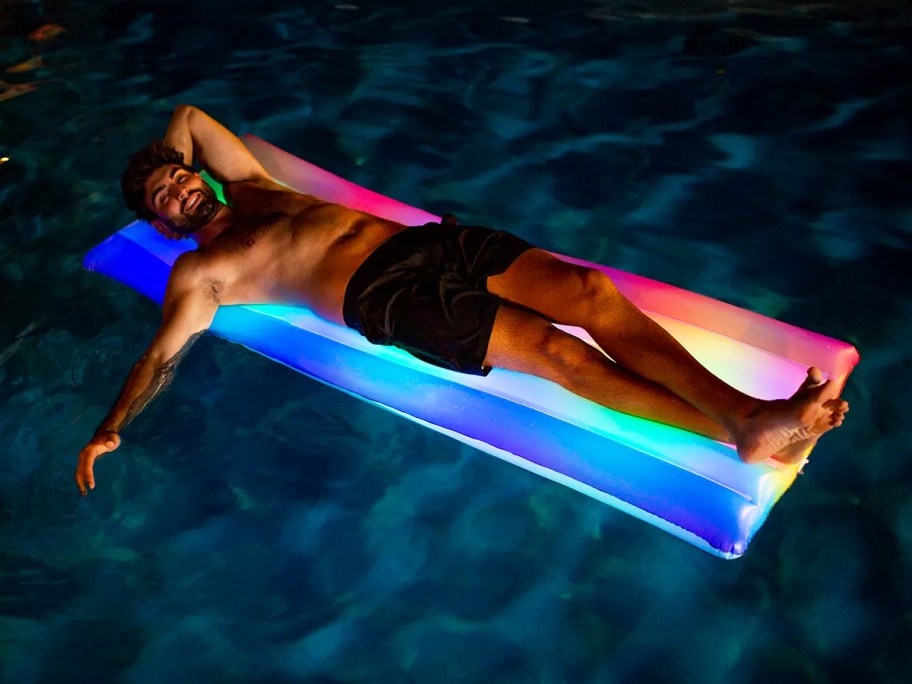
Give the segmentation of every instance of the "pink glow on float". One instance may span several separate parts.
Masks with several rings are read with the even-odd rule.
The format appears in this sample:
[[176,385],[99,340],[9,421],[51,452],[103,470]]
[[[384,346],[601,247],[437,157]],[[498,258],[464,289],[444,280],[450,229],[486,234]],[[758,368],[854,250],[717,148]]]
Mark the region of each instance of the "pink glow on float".
[[[794,481],[799,466],[741,463],[732,447],[687,432],[606,409],[542,379],[496,369],[486,378],[460,375],[428,365],[397,349],[373,346],[353,331],[327,322],[304,309],[274,305],[221,307],[211,330],[328,384],[625,511],[720,557],[741,556],[776,502]],[[805,377],[807,366],[818,365],[841,389],[859,357],[851,345],[690,292],[632,274],[558,255],[564,259],[604,270],[630,299],[667,329],[709,369],[738,388],[762,399],[789,396]],[[411,226],[439,220],[436,216],[355,185],[249,135],[244,142],[274,178],[297,190]],[[189,246],[165,240],[145,223],[136,221],[88,253],[85,267],[108,274],[161,302],[171,263]],[[569,330],[590,342],[585,331]]]

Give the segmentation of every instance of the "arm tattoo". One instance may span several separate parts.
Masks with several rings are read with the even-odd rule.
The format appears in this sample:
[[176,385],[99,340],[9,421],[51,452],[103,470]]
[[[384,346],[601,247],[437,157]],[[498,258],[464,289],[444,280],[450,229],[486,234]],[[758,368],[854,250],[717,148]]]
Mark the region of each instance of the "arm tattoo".
[[148,386],[132,403],[122,423],[117,431],[123,430],[135,417],[145,409],[148,405],[172,380],[177,366],[193,344],[203,333],[203,330],[191,336],[180,350],[160,367],[156,369]]

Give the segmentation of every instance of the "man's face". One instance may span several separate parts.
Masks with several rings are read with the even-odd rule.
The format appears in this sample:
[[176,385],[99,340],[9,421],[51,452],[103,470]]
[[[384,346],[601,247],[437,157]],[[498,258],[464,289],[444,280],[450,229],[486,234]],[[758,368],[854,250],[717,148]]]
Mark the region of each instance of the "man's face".
[[158,168],[150,175],[145,184],[146,206],[169,228],[180,235],[189,235],[206,225],[216,213],[219,204],[214,192],[197,173],[189,171],[177,165],[169,165]]

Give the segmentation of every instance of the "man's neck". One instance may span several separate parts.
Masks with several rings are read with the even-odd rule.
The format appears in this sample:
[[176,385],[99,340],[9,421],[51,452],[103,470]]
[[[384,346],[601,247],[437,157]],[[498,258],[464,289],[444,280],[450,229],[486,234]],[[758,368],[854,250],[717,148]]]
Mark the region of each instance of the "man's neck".
[[232,224],[233,213],[232,209],[226,205],[221,204],[213,218],[203,227],[193,233],[191,237],[200,246],[206,246]]

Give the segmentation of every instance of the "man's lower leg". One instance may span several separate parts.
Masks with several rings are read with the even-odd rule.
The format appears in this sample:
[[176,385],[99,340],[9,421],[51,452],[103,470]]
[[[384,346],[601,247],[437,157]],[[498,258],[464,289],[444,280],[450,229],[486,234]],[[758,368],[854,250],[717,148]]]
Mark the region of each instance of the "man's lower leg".
[[619,295],[606,318],[603,311],[593,317],[595,324],[585,327],[599,346],[623,368],[665,387],[730,431],[735,431],[738,422],[757,409],[759,401],[732,387],[714,375],[698,362],[677,340],[625,298]]

